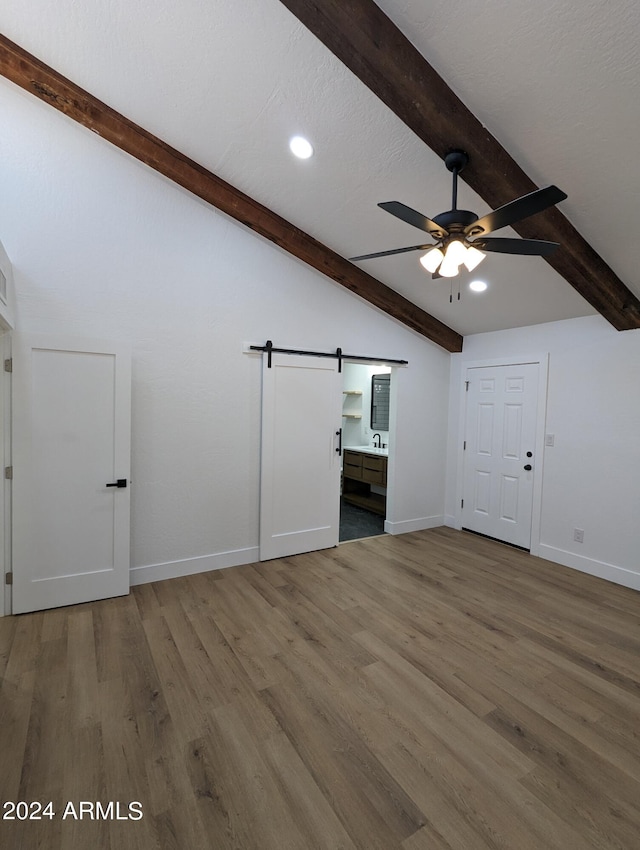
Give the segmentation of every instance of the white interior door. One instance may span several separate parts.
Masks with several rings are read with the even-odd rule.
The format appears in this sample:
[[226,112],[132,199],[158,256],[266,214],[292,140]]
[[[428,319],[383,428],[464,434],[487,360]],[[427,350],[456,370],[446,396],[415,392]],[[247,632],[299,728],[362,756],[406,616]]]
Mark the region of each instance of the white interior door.
[[524,548],[530,549],[535,459],[539,364],[532,363],[519,365],[472,368],[467,369],[467,380],[462,523],[463,527]]
[[130,438],[130,416],[131,376],[129,352],[118,346],[54,337],[15,335],[13,349],[13,614],[127,594],[129,588]]
[[339,431],[341,427],[342,382],[337,360],[295,355],[272,354],[270,369],[266,353],[263,360],[262,444],[260,527],[260,559],[265,560],[336,546],[339,536],[340,481]]

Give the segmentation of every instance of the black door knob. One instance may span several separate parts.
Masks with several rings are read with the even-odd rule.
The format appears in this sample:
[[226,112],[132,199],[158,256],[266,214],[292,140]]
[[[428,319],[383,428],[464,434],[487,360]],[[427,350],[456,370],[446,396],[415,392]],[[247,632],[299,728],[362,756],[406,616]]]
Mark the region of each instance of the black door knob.
[[530,458],[533,456],[533,453],[529,451],[526,454],[527,457]]
[[524,466],[524,470],[529,471],[533,470],[532,469],[532,465],[531,464],[527,464]]

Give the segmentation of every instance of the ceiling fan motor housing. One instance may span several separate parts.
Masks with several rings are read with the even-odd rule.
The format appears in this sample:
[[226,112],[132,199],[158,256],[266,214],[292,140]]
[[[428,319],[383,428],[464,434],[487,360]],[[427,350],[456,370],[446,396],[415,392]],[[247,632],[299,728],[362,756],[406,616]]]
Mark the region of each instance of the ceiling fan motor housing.
[[477,214],[466,210],[453,209],[439,214],[432,219],[441,228],[449,233],[459,232],[462,233],[469,225],[478,220]]

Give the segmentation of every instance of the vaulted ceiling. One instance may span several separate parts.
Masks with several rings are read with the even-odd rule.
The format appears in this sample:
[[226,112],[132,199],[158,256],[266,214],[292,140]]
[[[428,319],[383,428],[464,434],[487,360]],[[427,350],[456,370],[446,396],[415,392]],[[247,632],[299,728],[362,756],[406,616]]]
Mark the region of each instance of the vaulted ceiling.
[[[112,108],[104,113],[117,143],[134,127],[144,160],[175,179],[192,167],[197,185],[187,187],[294,253],[452,351],[459,348],[459,335],[557,320],[601,312],[618,329],[640,326],[639,248],[630,231],[640,167],[633,159],[632,145],[640,130],[635,90],[640,61],[636,48],[640,6],[625,0],[603,9],[593,1],[542,0],[538,3],[485,1],[479,11],[464,3],[393,0],[334,2],[330,0],[226,0],[144,3],[26,0],[0,12],[0,31],[20,48],[4,44],[0,61],[4,75],[103,135],[94,101],[81,99],[78,87]],[[417,252],[349,264],[349,256],[417,244],[421,233],[377,208],[378,201],[399,200],[431,217],[450,207],[451,181],[441,159],[448,148],[464,148],[472,158],[459,191],[459,205],[481,214],[535,187],[555,183],[569,195],[557,208],[517,225],[521,236],[559,240],[561,247],[549,263],[540,258],[490,254],[474,275],[460,275],[461,298],[450,301],[450,280],[433,280],[420,268]],[[288,138],[297,132],[309,137],[316,151],[312,159],[298,162],[288,153]],[[26,51],[56,71],[43,86],[43,71],[20,53]],[[467,290],[471,277],[482,277],[490,286],[482,295]],[[60,99],[60,74],[77,84]],[[162,139],[160,158],[143,147]],[[241,191],[240,202],[226,197],[230,186]]]

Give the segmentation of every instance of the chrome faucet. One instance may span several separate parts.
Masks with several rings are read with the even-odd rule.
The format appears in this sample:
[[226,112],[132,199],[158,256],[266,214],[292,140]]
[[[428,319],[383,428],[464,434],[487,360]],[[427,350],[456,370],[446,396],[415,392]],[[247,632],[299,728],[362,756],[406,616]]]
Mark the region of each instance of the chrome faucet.
[[[374,447],[380,448],[382,447],[381,440],[381,436],[378,432],[373,435],[373,441]],[[376,446],[376,442],[375,438],[378,437],[378,442]]]

